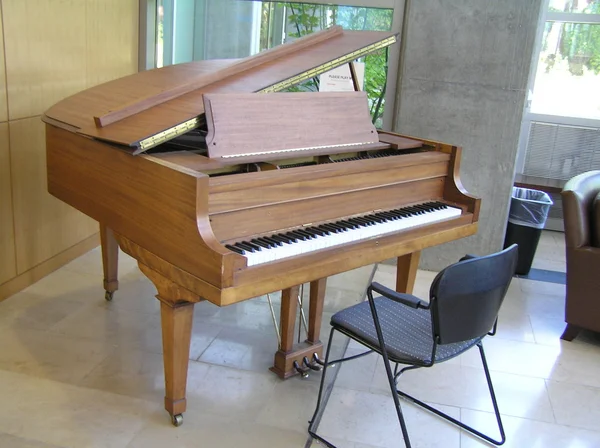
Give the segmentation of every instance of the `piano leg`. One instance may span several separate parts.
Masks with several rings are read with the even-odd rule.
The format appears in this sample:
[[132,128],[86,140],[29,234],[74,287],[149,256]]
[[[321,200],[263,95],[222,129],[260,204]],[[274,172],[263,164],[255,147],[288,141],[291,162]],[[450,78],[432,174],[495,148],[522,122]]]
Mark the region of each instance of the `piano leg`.
[[309,360],[313,360],[313,355],[322,356],[323,347],[319,338],[326,284],[326,278],[310,282],[310,297],[308,331],[307,340],[299,344],[294,344],[294,330],[298,305],[297,301],[299,285],[282,291],[282,298],[280,324],[281,345],[274,358],[274,365],[270,370],[277,374],[280,378],[286,379],[299,373],[294,366],[294,362],[301,366],[305,357]]
[[118,260],[119,246],[112,230],[101,223],[100,228],[101,246],[103,266],[104,276],[105,299],[108,301],[112,300],[114,292],[118,289]]
[[196,295],[182,288],[159,273],[139,262],[140,269],[155,285],[158,292],[157,297],[161,303],[161,319],[163,346],[163,354],[165,381],[165,408],[170,414],[173,425],[180,426],[183,422],[183,413],[186,409],[186,390],[188,366],[192,329],[194,302],[200,301]]
[[397,262],[397,274],[396,291],[412,294],[420,259],[420,250],[415,252],[398,257]]

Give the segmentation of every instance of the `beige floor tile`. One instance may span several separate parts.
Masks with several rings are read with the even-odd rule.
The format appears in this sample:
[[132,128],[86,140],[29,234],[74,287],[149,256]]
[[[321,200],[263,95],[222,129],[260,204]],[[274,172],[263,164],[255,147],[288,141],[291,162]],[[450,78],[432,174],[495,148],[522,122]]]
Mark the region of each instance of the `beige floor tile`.
[[88,305],[83,301],[67,297],[55,297],[48,295],[40,295],[23,291],[7,299],[0,304],[0,327],[8,327],[29,328],[46,331],[57,323],[70,315]]
[[272,373],[266,370],[261,373],[242,370],[213,365],[209,367],[206,375],[202,378],[193,376],[188,381],[188,396],[189,408],[193,407],[206,410],[213,414],[229,416],[236,415],[257,415],[269,402],[278,399],[274,395],[275,388],[281,381]]
[[250,418],[241,420],[238,414],[231,416],[213,415],[207,412],[192,408],[184,417],[184,424],[176,429],[162,423],[162,419],[149,422],[136,436],[127,448],[162,448],[166,447],[181,448],[213,447],[226,448],[236,448],[240,447],[251,448],[278,447],[285,448],[303,448],[308,438],[306,431],[294,431],[257,423]]
[[[161,403],[164,396],[165,387],[162,355],[126,348],[120,347],[115,350],[77,384],[80,386],[147,400],[156,403]],[[211,366],[204,364],[190,361],[188,371],[188,401],[195,401],[196,397],[192,397],[195,388],[203,382]]]
[[273,365],[273,358],[277,348],[277,339],[273,329],[267,333],[244,329],[238,329],[230,327],[224,327],[218,335],[204,351],[198,360],[202,362],[253,371],[263,372]]
[[532,264],[532,268],[537,269],[547,270],[561,272],[566,272],[566,261],[558,261],[551,259],[541,258],[536,256]]
[[37,377],[72,383],[79,381],[106,357],[111,352],[113,348],[110,344],[60,335],[27,328],[5,328],[0,330],[0,369],[26,374]]
[[509,307],[503,307],[500,311],[498,318],[497,334],[493,337],[504,339],[526,342],[535,342],[532,326],[528,315],[517,311]]
[[565,383],[561,383],[552,381],[547,381],[548,392],[555,414],[557,423],[564,425],[586,429],[600,431],[600,389]]
[[[378,354],[372,353],[363,357],[340,364],[338,364],[333,368],[328,369],[327,376],[335,369],[338,370],[335,382],[336,386],[356,390],[368,391],[371,387],[377,364]],[[364,352],[365,348],[351,348],[349,347],[344,356],[353,356]],[[320,380],[320,375],[315,375],[315,380]]]
[[277,398],[272,400],[256,415],[256,422],[263,425],[272,426],[286,430],[295,431],[301,433],[306,433],[308,426],[308,422],[312,417],[316,404],[318,393],[318,384],[309,381],[305,381],[297,377],[285,381],[281,381],[275,386],[273,397]]
[[[491,371],[508,373],[512,374],[542,378],[548,378],[557,366],[560,355],[560,349],[556,347],[543,346],[525,342],[513,341],[490,337],[485,339],[484,344],[485,351],[488,364]],[[464,366],[481,369],[481,362],[479,354],[475,351],[471,350],[463,355],[461,361]]]
[[157,412],[157,404],[65,384],[10,372],[0,371],[0,395],[2,399],[0,410],[0,431],[16,436],[45,442],[53,445],[76,448],[87,447],[125,447],[142,428],[145,420]]
[[566,285],[554,283],[531,280],[523,279],[522,278],[521,285],[522,290],[526,295],[535,297],[538,296],[548,296],[561,298],[563,301],[566,293]]
[[115,346],[125,346],[137,348],[156,353],[162,353],[162,341],[160,319],[160,315],[141,313],[112,306],[112,302],[98,301],[92,305],[75,312],[49,329],[53,332],[73,338],[84,339],[101,342]]
[[[502,417],[507,439],[503,447],[512,448],[593,448],[600,446],[600,432],[590,431],[559,425],[512,417],[504,416]],[[462,421],[494,437],[498,434],[495,418],[494,414],[477,411],[461,409]],[[463,431],[461,435],[461,448],[478,448],[491,447],[488,443]]]
[[[491,338],[487,338],[485,342],[486,354],[490,370],[518,375],[542,378],[594,387],[600,387],[600,349],[583,349],[573,345],[550,346]],[[462,356],[462,365],[471,367],[480,368],[479,356],[472,351]]]
[[[493,412],[493,408],[485,376],[483,370],[447,363],[442,363],[431,368],[409,371],[402,375],[398,385],[400,389],[424,401],[451,406]],[[503,414],[534,419],[542,421],[555,422],[544,380],[540,378],[533,378],[496,372],[491,372],[492,380],[500,409]],[[371,390],[390,396],[390,390],[383,366],[381,361],[377,367]]]
[[76,273],[65,268],[61,268],[25,289],[22,291],[40,296],[52,297],[56,300],[65,299],[79,300],[87,303],[91,303],[104,298],[104,292],[101,277],[97,277],[93,275],[84,273]]
[[[318,433],[326,438],[331,437],[347,441],[383,447],[396,447],[401,446],[402,434],[392,398],[381,395],[335,387],[332,393],[319,426]],[[436,417],[407,403],[401,403],[411,441],[414,446],[442,446],[450,448],[459,446],[459,430]],[[443,406],[442,411],[450,413],[454,418],[459,418],[459,409]]]
[[0,433],[0,447],[5,448],[60,448],[56,445],[52,445],[47,443],[24,438],[19,437],[4,433]]

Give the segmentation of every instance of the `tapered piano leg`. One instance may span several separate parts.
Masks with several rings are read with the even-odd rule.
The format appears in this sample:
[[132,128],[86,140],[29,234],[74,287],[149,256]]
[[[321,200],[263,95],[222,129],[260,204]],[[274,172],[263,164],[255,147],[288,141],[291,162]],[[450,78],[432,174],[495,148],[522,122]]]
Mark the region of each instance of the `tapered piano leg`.
[[302,367],[304,358],[311,361],[314,355],[322,356],[323,347],[319,339],[326,283],[326,279],[321,279],[310,283],[310,297],[308,331],[307,340],[298,344],[294,344],[294,330],[298,305],[297,301],[299,285],[282,291],[281,313],[280,322],[281,345],[274,358],[274,366],[270,369],[283,380],[299,373],[294,364]]
[[189,354],[191,339],[194,302],[200,301],[197,296],[177,285],[159,273],[139,262],[140,269],[154,284],[158,291],[157,297],[161,303],[161,318],[165,383],[165,409],[169,412],[172,422],[175,426],[180,426],[183,421],[183,413],[186,409],[186,390]]
[[181,423],[182,415],[186,408],[186,390],[189,354],[191,338],[194,303],[185,303],[173,305],[166,302],[161,302],[161,317],[165,379],[165,408],[171,416],[173,424],[178,427]]
[[307,342],[314,344],[321,343],[320,338],[320,332],[326,287],[327,278],[324,278],[317,280],[310,283],[309,321],[308,330]]
[[415,252],[398,257],[397,262],[397,272],[396,291],[405,293],[412,294],[414,286],[420,258],[420,250]]
[[114,293],[118,288],[118,260],[119,246],[112,230],[104,225],[100,224],[101,247],[104,278],[105,299],[111,301]]

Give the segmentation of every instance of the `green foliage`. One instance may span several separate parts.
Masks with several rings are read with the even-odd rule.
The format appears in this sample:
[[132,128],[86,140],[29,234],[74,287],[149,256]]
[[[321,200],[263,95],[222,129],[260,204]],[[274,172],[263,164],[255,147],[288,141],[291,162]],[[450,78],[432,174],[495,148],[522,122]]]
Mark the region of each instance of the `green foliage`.
[[[600,24],[570,23],[561,23],[561,37],[559,50],[561,55],[569,61],[572,73],[578,75],[583,74],[582,67],[584,66],[593,71],[596,75],[600,73]],[[600,0],[592,0],[584,10],[585,13],[592,14],[600,14]]]
[[[284,8],[288,11],[287,20],[293,31],[288,33],[289,37],[298,38],[326,28],[333,25],[342,25],[345,29],[356,30],[373,30],[390,31],[392,23],[392,11],[386,9],[351,7],[314,4],[307,4],[292,2],[278,2],[277,7]],[[368,95],[373,123],[377,126],[381,127],[385,104],[385,97],[387,78],[388,52],[384,49],[364,57],[365,67],[365,89]],[[319,78],[313,78],[293,87],[288,91],[318,91],[319,85]]]

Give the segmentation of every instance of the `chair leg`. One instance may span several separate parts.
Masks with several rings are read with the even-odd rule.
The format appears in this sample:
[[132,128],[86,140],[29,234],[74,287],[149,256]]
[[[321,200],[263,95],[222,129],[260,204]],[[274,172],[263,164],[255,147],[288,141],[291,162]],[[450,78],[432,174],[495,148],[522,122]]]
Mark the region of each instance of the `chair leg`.
[[323,388],[326,375],[329,364],[329,359],[333,336],[335,328],[331,328],[330,334],[321,378],[316,407],[313,416],[309,422],[309,426],[308,431],[311,437],[318,440],[330,448],[336,448],[335,446],[317,434],[314,427],[319,417],[320,410],[323,392]]
[[385,350],[383,350],[382,355],[384,362],[385,367],[395,406],[399,423],[403,434],[403,438],[405,443],[405,448],[411,448],[411,445],[406,425],[401,408],[397,391],[396,386],[395,376],[392,371],[390,363],[387,354]]
[[567,325],[562,335],[561,334],[561,339],[568,341],[572,341],[579,333],[581,330],[581,328],[575,325],[567,323]]
[[467,431],[495,445],[501,445],[505,443],[506,438],[493,387],[489,371],[484,352],[482,343],[481,342],[477,344],[479,349],[482,362],[496,418],[501,438],[500,440],[496,440],[467,425],[415,398],[399,390],[396,390],[399,395],[409,401],[422,407],[444,419],[449,421]]

